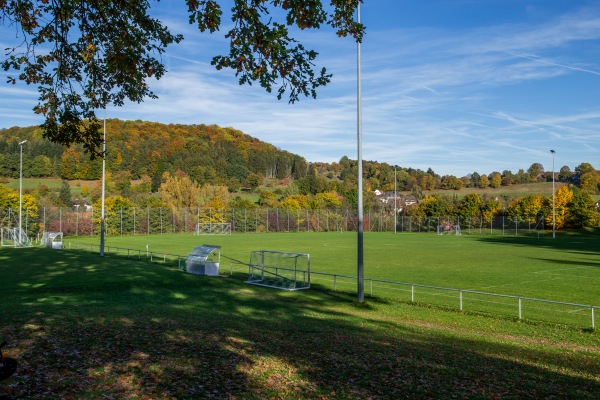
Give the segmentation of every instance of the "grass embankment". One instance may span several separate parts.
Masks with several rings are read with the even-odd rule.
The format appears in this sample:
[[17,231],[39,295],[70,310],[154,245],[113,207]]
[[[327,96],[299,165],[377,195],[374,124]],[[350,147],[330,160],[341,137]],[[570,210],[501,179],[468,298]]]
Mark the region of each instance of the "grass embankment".
[[193,276],[172,268],[122,258],[36,248],[21,249],[1,248],[0,269],[4,289],[0,294],[1,313],[0,338],[10,341],[4,353],[20,361],[16,375],[0,383],[0,391],[17,398],[55,399],[132,398],[172,399],[179,398],[321,398],[326,399],[407,398],[596,398],[600,390],[600,341],[596,333],[555,325],[522,323],[411,305],[406,303],[389,304],[385,299],[369,299],[366,305],[355,305],[353,295],[321,290],[282,292],[247,285],[235,278]]

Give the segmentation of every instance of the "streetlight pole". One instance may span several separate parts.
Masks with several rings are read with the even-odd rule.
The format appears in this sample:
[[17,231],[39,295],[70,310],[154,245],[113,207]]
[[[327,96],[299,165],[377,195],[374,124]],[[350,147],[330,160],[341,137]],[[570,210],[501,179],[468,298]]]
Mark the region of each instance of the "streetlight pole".
[[105,228],[105,210],[104,212],[105,204],[105,180],[106,158],[106,109],[105,112],[104,118],[103,141],[102,166],[102,177],[101,200],[101,205],[100,238],[100,256],[104,256]]
[[22,158],[23,146],[27,141],[28,140],[24,140],[18,143],[20,147],[20,168],[19,189],[19,242],[20,242],[22,235]]
[[76,204],[75,206],[76,210],[76,236],[78,236],[78,223],[79,215],[78,211],[80,204]]
[[397,231],[397,166],[395,166],[395,171],[394,178],[395,176],[394,187],[394,232],[396,235]]
[[554,170],[555,166],[554,161],[555,150],[551,149],[550,151],[552,155],[552,203],[553,215],[552,220],[553,218],[552,227],[552,238],[555,239],[555,181]]
[[[357,300],[360,304],[364,302],[364,272],[363,231],[363,188],[362,165],[362,110],[361,99],[362,95],[361,78],[361,44],[359,40],[357,43],[357,149],[358,187],[358,198],[357,217],[358,221],[357,228],[358,237],[357,250]],[[357,21],[360,25],[360,2],[357,3]]]

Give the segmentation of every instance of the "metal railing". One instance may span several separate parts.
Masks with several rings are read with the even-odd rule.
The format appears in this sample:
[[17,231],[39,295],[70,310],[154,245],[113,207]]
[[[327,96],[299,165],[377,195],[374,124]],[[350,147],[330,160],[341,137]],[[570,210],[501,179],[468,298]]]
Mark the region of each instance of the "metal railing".
[[[140,259],[144,258],[152,262],[160,262],[163,264],[177,265],[178,268],[183,269],[182,264],[184,265],[187,258],[186,256],[146,250],[141,250],[112,246],[105,246],[104,248],[105,256],[116,256],[120,255],[125,256],[128,258],[135,258]],[[68,242],[68,250],[77,250],[88,251],[92,253],[100,253],[100,246],[96,244],[86,244],[75,242]]]
[[[371,297],[377,296],[411,303],[428,305],[495,316],[511,317],[520,320],[542,321],[595,329],[595,315],[600,306],[557,301],[530,297],[485,292],[467,289],[462,289],[369,278],[364,278],[365,287]],[[152,262],[160,262],[181,268],[187,257],[180,255],[110,246],[105,246],[105,255],[121,256],[129,258],[146,259]],[[310,271],[311,287],[330,288],[335,291],[352,292],[356,287],[357,276]],[[243,273],[246,280],[251,265],[237,262],[230,262],[229,273],[232,277],[237,273]],[[79,250],[99,253],[99,246],[94,244],[83,244],[75,242],[69,242],[68,250]]]
[[[509,295],[485,292],[467,289],[461,289],[369,278],[364,278],[365,286],[369,291],[371,297],[375,297],[375,292],[383,298],[399,298],[403,301],[408,301],[409,295],[411,303],[427,304],[466,311],[514,317],[520,320],[526,319],[567,324],[571,325],[586,326],[586,320],[591,322],[591,329],[595,329],[595,312],[600,306],[557,301],[523,296]],[[311,283],[326,282],[325,288],[330,287],[335,291],[339,290],[349,292],[356,288],[356,277],[345,275],[311,271]],[[240,263],[230,263],[230,275],[233,274],[234,265],[245,265]],[[527,319],[523,316],[527,311]],[[554,318],[547,318],[550,314]]]
[[[583,325],[585,319],[591,322],[591,328],[595,330],[595,310],[600,308],[600,306],[557,301],[523,296],[509,295],[471,290],[377,279],[364,278],[365,288],[369,287],[369,293],[372,298],[377,290],[382,297],[399,297],[407,302],[410,292],[410,302],[434,305],[465,311],[480,312],[496,315],[512,316],[520,320],[524,319],[524,312],[527,311],[527,320],[535,320],[560,323]],[[356,287],[356,277],[312,271],[312,282],[327,281],[335,292],[341,287],[347,286]],[[547,315],[552,315],[551,320]],[[529,308],[524,306],[530,304]]]

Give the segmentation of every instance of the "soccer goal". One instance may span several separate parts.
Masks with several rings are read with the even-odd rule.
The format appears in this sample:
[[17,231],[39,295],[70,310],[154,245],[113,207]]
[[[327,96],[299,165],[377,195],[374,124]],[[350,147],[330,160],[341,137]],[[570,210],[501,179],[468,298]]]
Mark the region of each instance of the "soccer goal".
[[457,225],[449,224],[442,224],[437,226],[437,231],[438,235],[450,234],[461,235],[461,230],[460,225],[456,224]]
[[258,250],[251,253],[249,268],[249,277],[246,283],[285,290],[300,290],[310,288],[310,255],[304,253],[284,252],[268,250]]
[[198,223],[194,232],[195,235],[222,235],[231,234],[231,223]]
[[18,228],[11,228],[3,227],[1,231],[1,237],[0,241],[2,246],[19,247],[32,247],[32,244],[27,235],[22,229]]

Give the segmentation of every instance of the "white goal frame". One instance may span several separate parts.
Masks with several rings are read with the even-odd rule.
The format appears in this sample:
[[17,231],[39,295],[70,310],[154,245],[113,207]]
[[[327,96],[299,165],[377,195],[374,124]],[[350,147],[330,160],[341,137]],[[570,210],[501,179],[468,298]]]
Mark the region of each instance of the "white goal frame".
[[232,230],[231,227],[231,223],[197,223],[196,227],[194,231],[194,235],[224,235],[231,234]]
[[461,235],[461,229],[459,224],[441,224],[437,226],[437,234],[439,235],[450,234]]
[[32,247],[32,244],[25,231],[19,228],[15,228],[1,227],[0,242],[1,246],[6,247]]
[[249,278],[245,282],[250,284],[283,290],[291,291],[309,289],[310,287],[310,255],[305,253],[284,252],[269,250],[258,250],[251,253],[249,268]]

